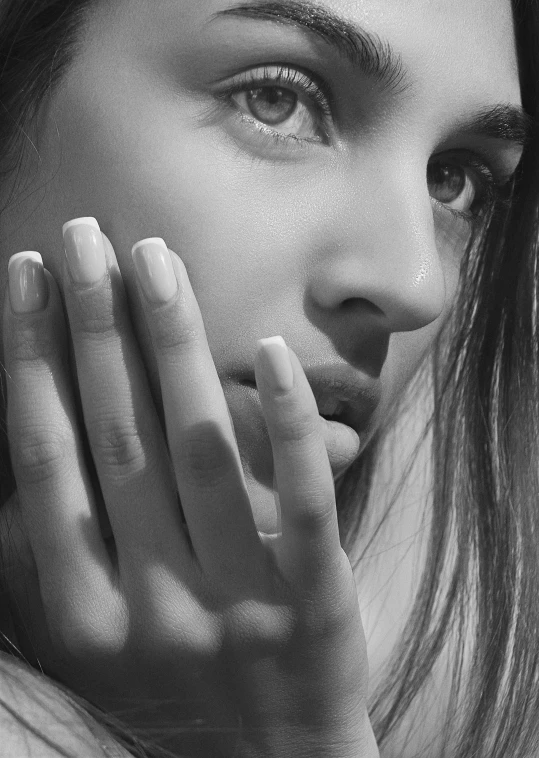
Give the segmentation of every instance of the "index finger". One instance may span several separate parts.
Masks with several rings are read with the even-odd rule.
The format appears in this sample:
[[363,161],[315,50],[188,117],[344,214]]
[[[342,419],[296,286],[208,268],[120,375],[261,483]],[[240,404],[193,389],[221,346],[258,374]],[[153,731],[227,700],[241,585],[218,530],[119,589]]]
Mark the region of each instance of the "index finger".
[[334,483],[315,398],[298,358],[280,336],[259,341],[255,364],[255,375],[273,451],[274,467],[280,501],[283,551],[282,556],[288,563],[289,570],[295,573],[299,570],[305,583],[313,585],[333,575],[336,563],[342,560],[337,518]]

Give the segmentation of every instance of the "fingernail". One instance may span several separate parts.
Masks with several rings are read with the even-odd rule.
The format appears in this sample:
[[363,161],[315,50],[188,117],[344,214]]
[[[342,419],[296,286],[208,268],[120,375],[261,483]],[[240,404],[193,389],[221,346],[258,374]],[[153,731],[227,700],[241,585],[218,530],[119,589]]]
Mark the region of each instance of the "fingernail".
[[138,242],[132,247],[132,253],[136,274],[146,298],[152,303],[163,304],[172,299],[176,293],[178,288],[176,276],[167,246],[163,239],[154,237],[145,239]]
[[96,284],[104,277],[107,268],[102,236],[99,225],[96,219],[92,217],[82,217],[66,222],[62,228],[67,262],[72,279],[77,284],[85,286]]
[[277,391],[287,391],[291,390],[294,384],[294,378],[292,366],[290,360],[288,349],[284,340],[280,335],[274,337],[262,339],[257,341],[258,350],[261,360],[261,367],[265,378],[271,388]]
[[17,314],[32,313],[45,309],[48,301],[48,285],[45,277],[41,255],[35,251],[24,251],[13,255],[9,260],[8,267],[9,294],[12,311]]

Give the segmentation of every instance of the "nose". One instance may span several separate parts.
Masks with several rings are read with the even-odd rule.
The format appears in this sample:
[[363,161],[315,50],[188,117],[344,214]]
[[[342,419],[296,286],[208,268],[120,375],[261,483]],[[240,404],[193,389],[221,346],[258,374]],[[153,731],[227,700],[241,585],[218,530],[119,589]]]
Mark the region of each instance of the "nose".
[[380,169],[372,179],[372,187],[365,188],[364,174],[361,189],[349,182],[343,192],[342,177],[338,194],[330,198],[326,187],[326,205],[324,215],[326,248],[312,275],[312,293],[319,306],[336,309],[345,302],[350,306],[352,301],[367,301],[383,321],[383,325],[389,332],[412,331],[428,325],[442,314],[446,293],[444,272],[436,245],[432,208],[427,189],[425,176],[416,167],[415,171],[401,172],[398,178],[383,181]]

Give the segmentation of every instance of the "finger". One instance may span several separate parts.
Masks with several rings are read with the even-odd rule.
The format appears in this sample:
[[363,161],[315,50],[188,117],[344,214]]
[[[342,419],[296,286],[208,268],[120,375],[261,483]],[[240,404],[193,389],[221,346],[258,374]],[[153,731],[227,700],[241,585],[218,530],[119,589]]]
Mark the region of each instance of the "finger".
[[253,518],[233,429],[226,401],[208,344],[201,314],[183,262],[157,237],[138,242],[133,249],[133,257],[146,317],[158,365],[168,439],[182,505],[194,550],[204,570],[222,578],[241,575],[244,579],[247,572],[252,572],[261,548]]
[[140,353],[131,327],[125,293],[113,249],[93,218],[80,218],[63,225],[66,260],[64,271],[64,292],[72,339],[85,425],[117,549],[120,573],[125,566],[127,579],[139,567],[148,566],[148,560],[161,561],[163,557],[185,568],[191,560],[189,545],[182,527],[175,483],[164,438],[153,403]]
[[17,254],[10,259],[8,270],[9,286],[5,296],[3,322],[5,360],[7,379],[7,423],[11,458],[25,526],[36,563],[44,603],[66,622],[80,606],[72,603],[73,598],[83,599],[89,608],[103,607],[111,596],[112,566],[100,529],[90,479],[84,461],[82,442],[78,433],[75,404],[67,369],[67,354],[65,326],[59,293],[54,278],[43,268],[40,254],[32,251]]
[[288,572],[294,573],[310,586],[328,579],[341,557],[333,478],[315,399],[297,356],[286,345],[281,336],[259,341],[255,362],[255,376],[272,447],[276,480],[281,510],[282,558],[286,563]]

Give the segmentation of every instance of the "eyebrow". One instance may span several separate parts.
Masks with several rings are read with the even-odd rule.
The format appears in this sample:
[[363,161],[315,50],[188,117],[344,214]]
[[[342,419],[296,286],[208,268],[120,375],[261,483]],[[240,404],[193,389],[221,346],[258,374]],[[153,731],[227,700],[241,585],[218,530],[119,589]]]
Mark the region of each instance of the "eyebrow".
[[346,60],[354,66],[360,68],[367,75],[373,77],[385,88],[397,90],[406,83],[402,61],[387,42],[383,42],[377,35],[368,32],[308,0],[291,0],[287,2],[276,0],[259,0],[259,2],[246,2],[218,12],[215,16],[232,16],[273,21],[279,23],[300,27],[330,45]]
[[[339,55],[366,75],[374,78],[386,89],[401,93],[407,88],[407,77],[401,58],[386,41],[309,0],[259,0],[255,2],[245,2],[217,12],[215,16],[230,16],[272,21],[298,27],[319,38],[336,50]],[[523,146],[527,144],[536,125],[534,119],[520,106],[508,104],[498,104],[490,108],[486,108],[459,126],[462,132],[515,143]]]
[[470,120],[462,124],[460,128],[462,132],[481,135],[493,139],[509,141],[524,146],[530,141],[532,133],[536,127],[536,122],[521,106],[500,104],[491,108],[481,111]]

